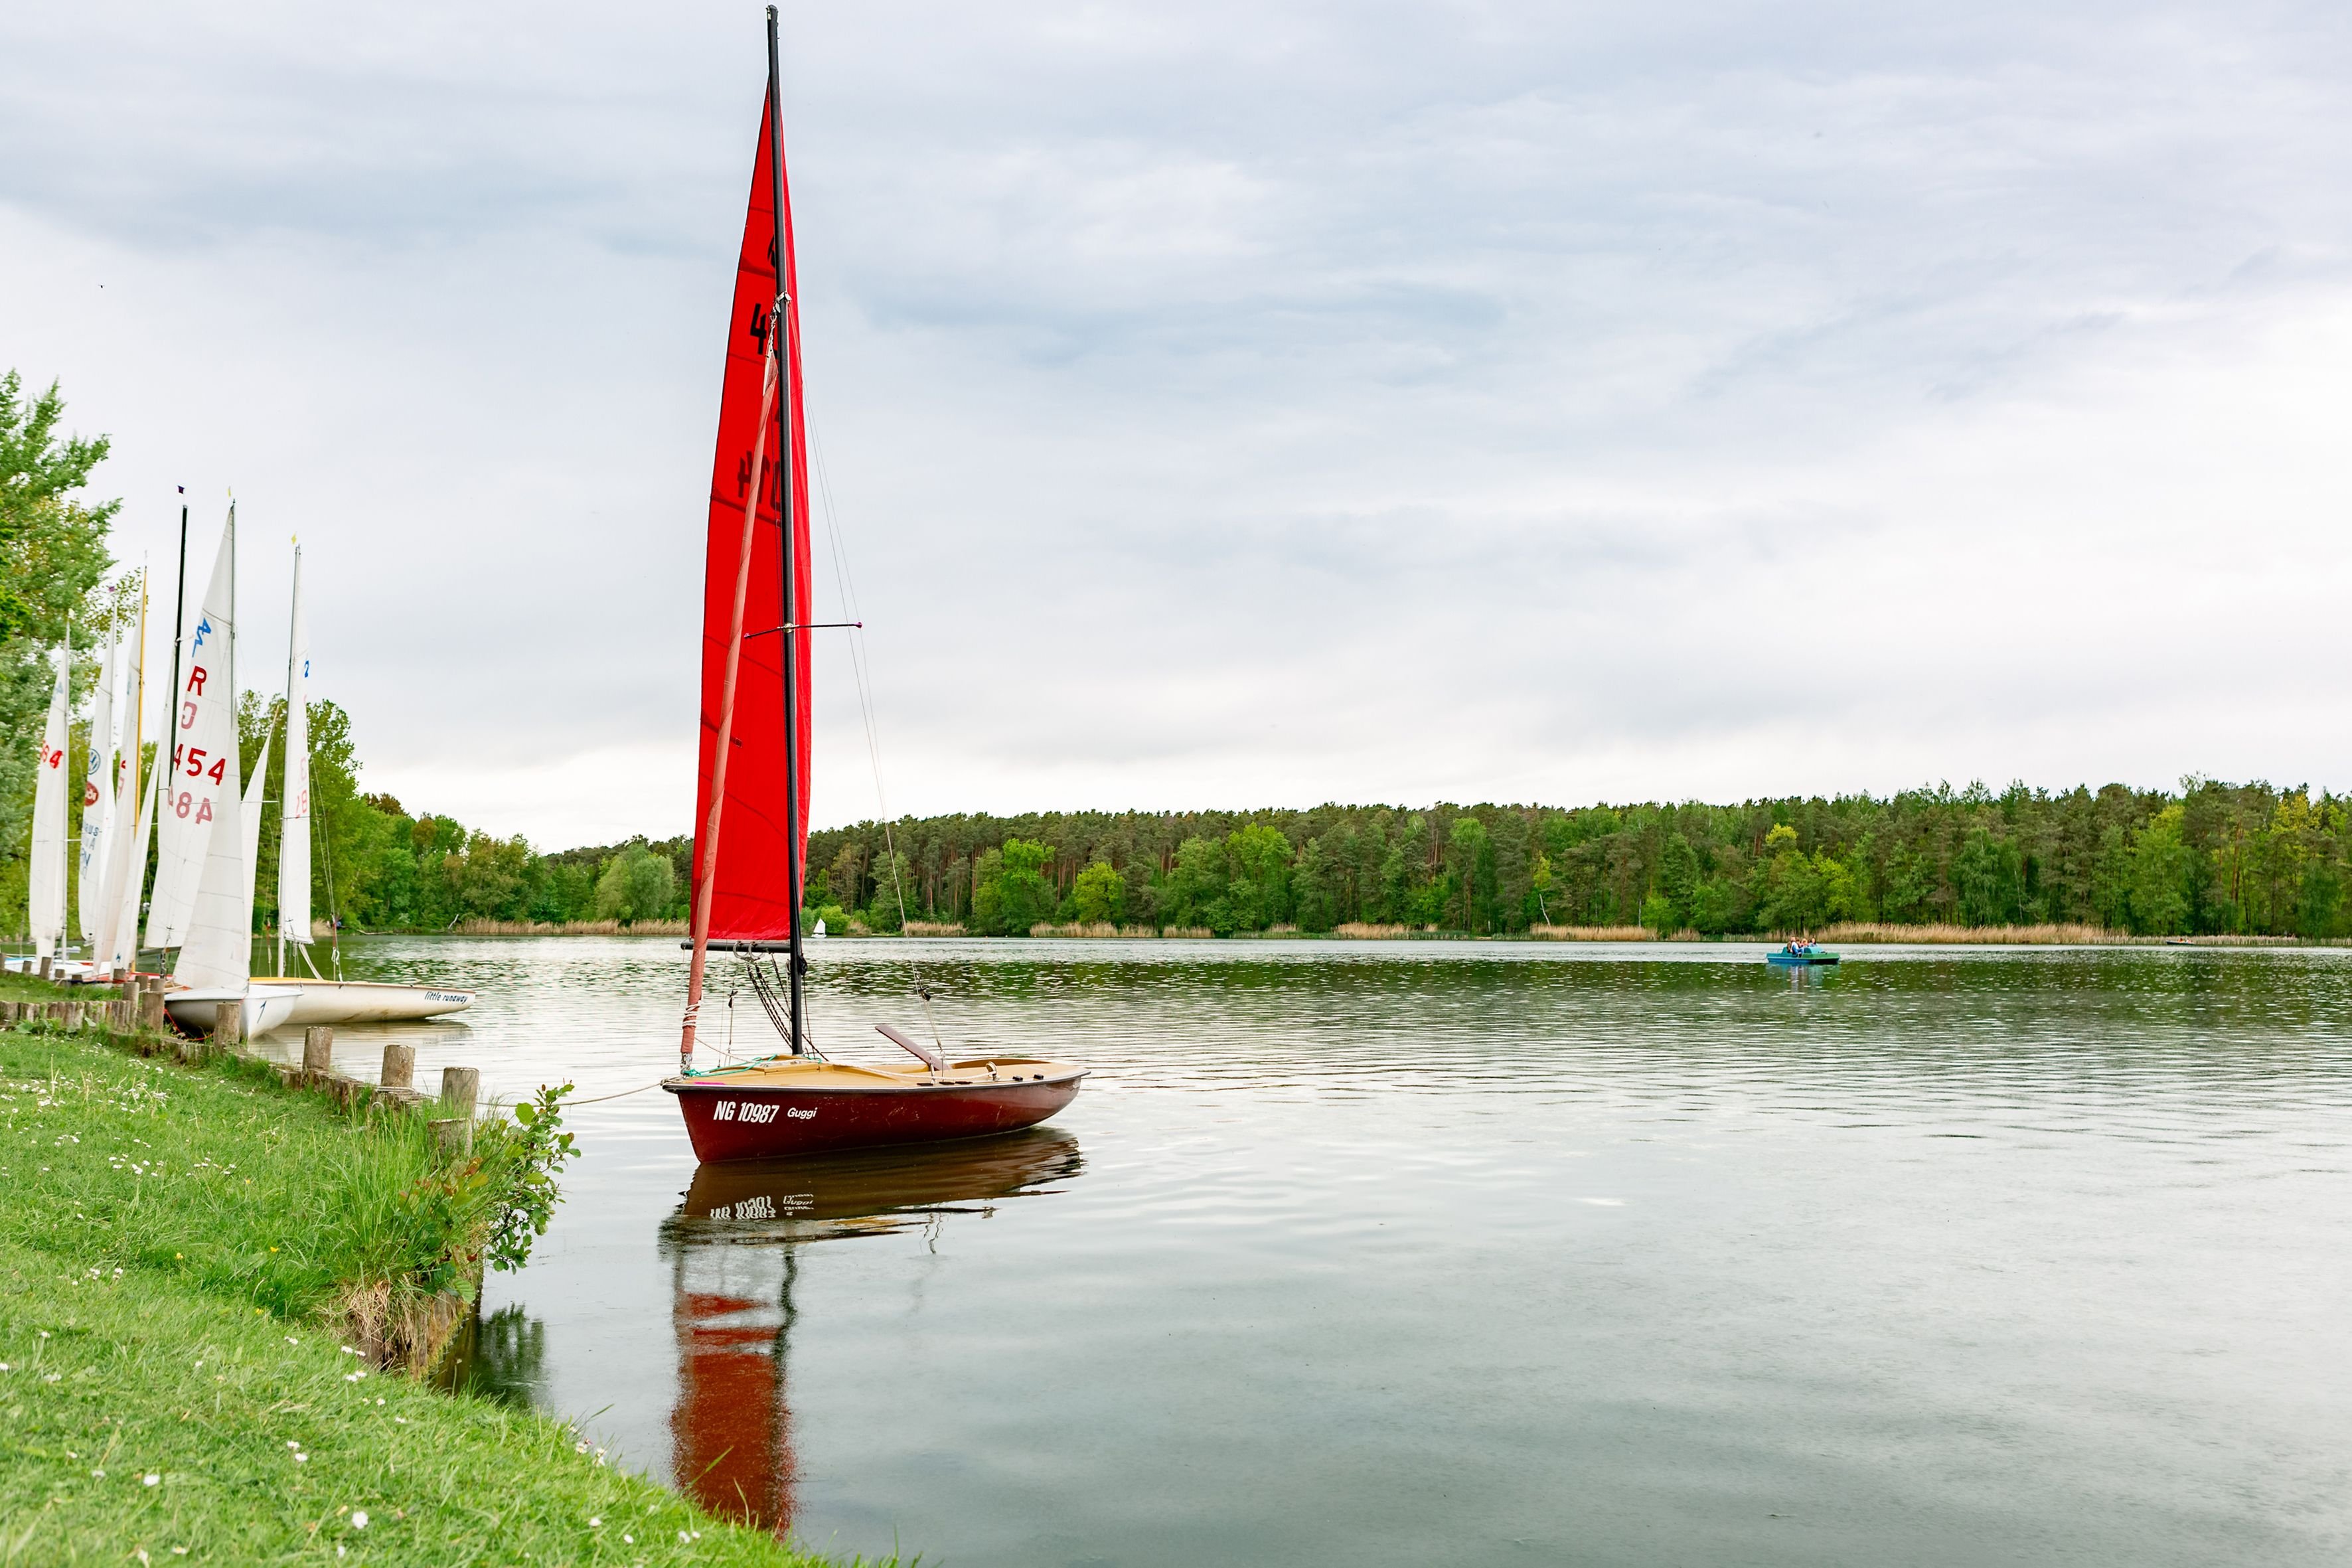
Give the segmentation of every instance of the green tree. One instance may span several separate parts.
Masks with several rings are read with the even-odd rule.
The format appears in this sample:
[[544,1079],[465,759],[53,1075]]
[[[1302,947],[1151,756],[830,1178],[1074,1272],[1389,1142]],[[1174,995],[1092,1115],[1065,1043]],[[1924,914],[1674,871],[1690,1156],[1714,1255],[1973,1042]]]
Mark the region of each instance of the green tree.
[[1127,890],[1124,877],[1108,862],[1098,858],[1083,869],[1076,879],[1073,890],[1075,918],[1086,923],[1118,923],[1126,920]]
[[14,930],[24,905],[35,755],[56,676],[52,652],[65,640],[69,620],[75,630],[77,663],[86,665],[93,641],[89,630],[105,613],[98,586],[111,564],[104,541],[120,501],[89,502],[79,498],[93,468],[107,456],[108,439],[65,437],[58,429],[65,407],[57,385],[27,399],[16,371],[0,375],[0,905]]
[[2196,853],[2182,839],[2183,807],[2177,803],[2163,809],[2141,829],[2131,847],[2128,875],[2128,894],[2132,930],[2142,934],[2176,934],[2187,930]]
[[1454,886],[1463,931],[1477,931],[1490,929],[1481,895],[1482,890],[1491,890],[1492,884],[1484,874],[1492,860],[1491,837],[1485,825],[1474,816],[1465,816],[1455,818],[1449,832],[1445,869]]
[[1218,919],[1228,919],[1223,897],[1230,879],[1226,847],[1221,841],[1197,837],[1186,839],[1176,848],[1173,866],[1164,879],[1161,900],[1161,913],[1166,924],[1182,927],[1211,924],[1213,905]]
[[1043,872],[1054,861],[1055,851],[1051,845],[1009,837],[983,863],[973,900],[976,922],[984,934],[1025,935],[1034,925],[1051,919],[1055,907],[1053,887]]
[[598,919],[617,921],[624,924],[669,918],[676,895],[676,875],[671,861],[641,844],[632,844],[608,861],[596,884],[595,910]]
[[1668,836],[1660,856],[1655,893],[1644,902],[1642,923],[1665,936],[1682,929],[1691,921],[1694,896],[1699,881],[1700,868],[1696,853],[1683,832],[1676,831]]
[[1983,826],[1971,831],[1953,864],[1953,876],[1958,888],[1961,922],[1972,926],[2011,924],[2019,918],[2022,886],[2021,857],[2013,840],[1996,840]]
[[1288,913],[1291,843],[1277,828],[1263,824],[1252,824],[1231,834],[1226,840],[1225,856],[1233,875],[1225,891],[1225,912],[1222,921],[1213,916],[1210,924],[1223,935],[1234,931],[1257,931],[1283,921]]

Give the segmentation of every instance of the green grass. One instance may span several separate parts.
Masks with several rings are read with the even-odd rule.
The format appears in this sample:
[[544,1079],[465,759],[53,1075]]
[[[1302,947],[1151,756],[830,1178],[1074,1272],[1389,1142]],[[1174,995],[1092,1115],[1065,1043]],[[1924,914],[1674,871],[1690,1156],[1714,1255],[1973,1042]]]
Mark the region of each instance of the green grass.
[[288,1093],[240,1063],[194,1069],[128,1056],[94,1037],[0,1031],[0,1183],[14,1199],[0,1214],[0,1563],[134,1562],[458,1563],[818,1563],[709,1515],[654,1483],[611,1468],[564,1424],[371,1370],[331,1327],[351,1281],[401,1258],[399,1193],[434,1161],[415,1117],[355,1124],[320,1096]]
[[0,970],[0,1000],[17,1001],[80,999],[110,999],[120,995],[119,989],[112,987],[70,987],[42,981],[37,976]]

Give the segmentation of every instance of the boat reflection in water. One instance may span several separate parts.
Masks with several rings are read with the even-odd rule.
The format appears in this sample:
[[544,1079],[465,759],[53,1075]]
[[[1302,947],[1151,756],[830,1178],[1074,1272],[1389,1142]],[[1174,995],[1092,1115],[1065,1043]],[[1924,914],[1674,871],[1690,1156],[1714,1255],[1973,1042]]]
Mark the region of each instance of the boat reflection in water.
[[714,1511],[783,1536],[792,1527],[795,1468],[787,1393],[787,1359],[796,1318],[793,1298],[801,1248],[814,1243],[892,1234],[960,1213],[985,1213],[994,1201],[1034,1193],[1082,1169],[1077,1141],[1065,1131],[1036,1129],[986,1139],[915,1149],[881,1149],[777,1161],[699,1165],[680,1210],[664,1224],[659,1244],[673,1270],[673,1321],[678,1356],[677,1395],[672,1416],[673,1474],[680,1489]]

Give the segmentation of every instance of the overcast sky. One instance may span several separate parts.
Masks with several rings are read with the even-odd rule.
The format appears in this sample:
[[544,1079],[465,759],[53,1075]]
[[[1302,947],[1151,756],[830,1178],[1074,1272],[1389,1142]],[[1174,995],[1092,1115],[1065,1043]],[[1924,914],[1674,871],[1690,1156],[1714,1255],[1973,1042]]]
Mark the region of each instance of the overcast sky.
[[[877,4],[785,7],[786,123],[802,248],[811,416],[861,611],[893,811],[1751,796],[1969,782],[2169,784],[2186,772],[2352,788],[2346,613],[2352,562],[2352,13],[2337,3],[1886,5]],[[757,5],[407,5],[355,10],[289,4],[15,7],[0,16],[0,364],[64,384],[74,427],[113,437],[101,489],[124,500],[117,553],[170,569],[183,483],[207,563],[228,486],[239,496],[251,669],[282,670],[287,535],[304,539],[317,689],[352,710],[371,787],[550,847],[689,826],[703,520],[725,327],[765,63]],[[819,822],[871,816],[877,796],[845,645],[833,633],[819,661]]]

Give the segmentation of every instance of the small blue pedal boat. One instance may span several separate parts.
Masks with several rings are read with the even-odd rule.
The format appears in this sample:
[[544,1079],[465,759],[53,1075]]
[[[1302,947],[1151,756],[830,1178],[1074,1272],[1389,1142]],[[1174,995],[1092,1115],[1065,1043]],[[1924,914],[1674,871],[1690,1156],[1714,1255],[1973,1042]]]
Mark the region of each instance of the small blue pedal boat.
[[1783,949],[1766,954],[1768,964],[1777,968],[1802,968],[1833,966],[1841,963],[1839,954],[1809,942],[1790,942],[1784,944]]

